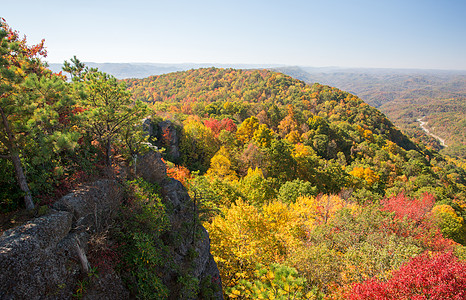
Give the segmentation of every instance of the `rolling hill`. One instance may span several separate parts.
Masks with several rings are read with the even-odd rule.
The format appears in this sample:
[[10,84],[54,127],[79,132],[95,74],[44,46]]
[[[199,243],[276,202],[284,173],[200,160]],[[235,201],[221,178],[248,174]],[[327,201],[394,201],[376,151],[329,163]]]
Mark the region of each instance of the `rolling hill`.
[[[316,82],[330,85],[352,92],[371,105],[379,109],[384,113],[399,127],[418,142],[422,142],[437,150],[441,150],[443,153],[463,158],[466,158],[466,146],[464,120],[465,113],[464,104],[466,100],[466,71],[418,70],[380,69],[356,69],[286,67],[276,69],[295,78],[311,83]],[[429,120],[427,125],[433,134],[442,138],[449,147],[442,147],[440,141],[427,134],[420,128],[418,120],[423,117]]]
[[[451,159],[408,138],[379,111],[352,94],[330,86],[306,83],[283,74],[267,70],[246,70],[205,68],[125,81],[134,98],[148,102],[153,113],[152,124],[175,124],[181,154],[179,158],[173,158],[168,150],[164,153],[166,161],[172,161],[168,173],[185,181],[191,193],[200,205],[201,217],[210,236],[212,253],[219,267],[225,298],[258,299],[258,292],[269,293],[277,291],[285,295],[291,291],[301,299],[329,297],[339,299],[360,293],[353,285],[358,283],[368,289],[377,279],[389,285],[392,274],[407,272],[410,263],[422,278],[427,270],[413,266],[418,262],[423,266],[447,253],[463,253],[465,240],[464,222],[466,202],[466,171]],[[156,144],[163,150],[172,146],[174,132],[161,127],[162,134]],[[457,257],[453,256],[447,260],[455,264]]]

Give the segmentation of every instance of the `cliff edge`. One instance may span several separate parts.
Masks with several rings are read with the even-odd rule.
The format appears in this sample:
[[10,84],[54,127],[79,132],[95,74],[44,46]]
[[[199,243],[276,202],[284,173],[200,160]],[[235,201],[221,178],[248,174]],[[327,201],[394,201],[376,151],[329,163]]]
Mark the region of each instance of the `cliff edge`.
[[[69,299],[76,295],[92,268],[87,259],[90,250],[89,243],[92,236],[100,233],[112,223],[124,199],[124,187],[115,180],[104,179],[82,187],[63,197],[52,206],[46,214],[15,228],[5,231],[0,237],[0,299]],[[170,209],[167,216],[170,223],[167,240],[169,243],[176,235],[176,242],[169,246],[172,258],[178,269],[183,269],[189,264],[189,273],[200,283],[207,279],[219,287],[212,299],[223,299],[218,268],[210,252],[210,241],[207,232],[199,222],[192,221],[197,219],[196,207],[183,185],[179,181],[166,177],[166,168],[159,153],[151,151],[138,160],[137,174],[149,182],[158,184],[161,188],[162,200]],[[130,299],[130,293],[114,270],[94,279],[78,297],[85,299]],[[169,299],[182,299],[179,290],[179,273],[171,269],[164,269],[161,275],[162,282],[169,288]],[[193,249],[197,255],[192,255]]]

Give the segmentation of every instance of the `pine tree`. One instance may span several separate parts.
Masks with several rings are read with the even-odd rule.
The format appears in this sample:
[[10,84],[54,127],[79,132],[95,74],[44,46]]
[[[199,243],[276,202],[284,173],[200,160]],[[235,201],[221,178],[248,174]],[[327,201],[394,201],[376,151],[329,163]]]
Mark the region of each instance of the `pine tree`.
[[24,130],[28,120],[33,114],[35,109],[35,105],[30,98],[21,96],[27,91],[22,84],[27,78],[33,74],[41,74],[44,70],[44,66],[40,60],[40,56],[45,56],[44,41],[37,45],[33,46],[27,46],[25,38],[20,39],[18,33],[10,28],[6,23],[4,19],[0,19],[0,27],[0,113],[1,117],[0,134],[0,138],[2,158],[6,158],[11,160],[13,164],[17,181],[24,194],[26,208],[30,210],[34,208],[32,197],[21,160],[21,137],[25,134]]
[[[112,166],[112,152],[115,143],[128,141],[128,132],[132,132],[132,137],[139,136],[141,140],[145,137],[134,132],[134,124],[141,123],[143,118],[147,113],[147,106],[143,103],[139,101],[134,101],[130,98],[130,94],[126,89],[125,84],[118,82],[115,77],[99,71],[85,69],[84,73],[80,75],[81,81],[80,86],[82,94],[79,104],[84,110],[83,115],[84,113],[86,121],[82,124],[94,137],[104,149],[105,165]],[[133,148],[135,141],[131,140]]]

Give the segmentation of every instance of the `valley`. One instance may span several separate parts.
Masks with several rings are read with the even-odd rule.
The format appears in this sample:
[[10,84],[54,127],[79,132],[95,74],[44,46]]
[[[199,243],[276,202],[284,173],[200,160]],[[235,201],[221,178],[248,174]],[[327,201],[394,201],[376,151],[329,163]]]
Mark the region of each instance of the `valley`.
[[445,144],[445,140],[438,136],[430,132],[430,131],[425,125],[428,123],[422,120],[426,117],[424,117],[416,120],[419,122],[419,126],[429,135],[439,140],[442,146],[443,147],[447,147],[449,146]]

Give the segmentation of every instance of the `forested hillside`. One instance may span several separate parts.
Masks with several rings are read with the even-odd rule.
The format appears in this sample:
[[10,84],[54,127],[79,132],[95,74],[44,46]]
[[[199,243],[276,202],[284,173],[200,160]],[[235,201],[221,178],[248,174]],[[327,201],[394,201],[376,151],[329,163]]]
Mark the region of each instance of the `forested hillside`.
[[[464,104],[466,97],[466,71],[418,70],[374,69],[357,69],[284,67],[277,70],[309,83],[317,82],[338,87],[347,91],[352,91],[369,104],[379,109],[384,113],[399,127],[418,142],[422,142],[434,149],[439,150],[443,153],[464,158],[466,146],[464,136],[465,132],[464,127],[465,115]],[[447,147],[442,147],[438,139],[432,137],[421,129],[417,119],[426,117],[429,129],[432,133],[444,139]]]
[[[212,251],[219,266],[226,297],[245,299],[289,295],[298,299],[343,298],[366,299],[383,295],[397,299],[438,292],[439,297],[453,297],[465,289],[465,279],[459,270],[466,265],[457,259],[464,257],[466,202],[466,172],[457,163],[420,144],[414,143],[404,135],[381,113],[353,95],[335,88],[318,84],[309,85],[282,74],[265,70],[242,70],[209,68],[193,70],[126,81],[134,99],[150,102],[153,118],[165,118],[175,122],[181,135],[179,159],[164,155],[174,163],[168,173],[184,180],[190,191],[201,204],[206,227],[212,240]],[[443,275],[433,275],[418,265],[438,267],[446,260],[451,265],[447,275],[457,277],[457,281],[445,281]],[[167,130],[158,142],[161,147],[170,145],[170,134]],[[400,284],[399,278],[405,278],[403,284],[416,287],[402,289],[392,288]],[[413,270],[419,273],[413,277]]]

